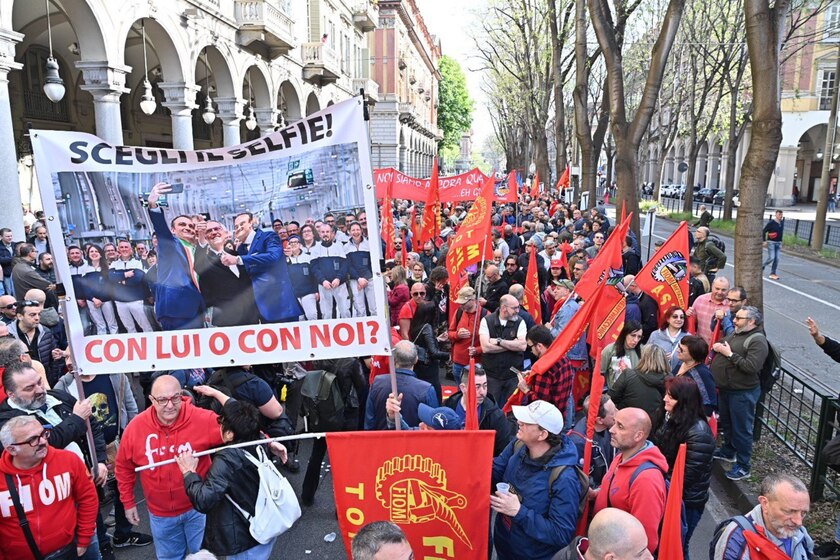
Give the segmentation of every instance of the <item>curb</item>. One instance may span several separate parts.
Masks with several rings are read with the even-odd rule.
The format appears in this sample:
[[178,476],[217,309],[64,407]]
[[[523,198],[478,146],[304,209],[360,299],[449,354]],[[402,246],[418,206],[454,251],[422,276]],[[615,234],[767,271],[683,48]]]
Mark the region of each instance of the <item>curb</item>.
[[[812,262],[826,265],[831,267],[840,269],[840,262],[837,262],[833,259],[823,259],[807,254],[799,253],[788,249],[783,246],[781,250],[782,253],[788,255]],[[734,236],[715,230],[711,228],[714,234],[734,241]],[[657,216],[657,218],[672,223],[679,224],[679,222],[666,216]]]
[[725,476],[725,471],[724,464],[730,465],[721,461],[714,461],[712,468],[712,473],[716,480],[724,490],[726,494],[734,503],[739,512],[745,513],[753,509],[758,502],[757,496],[749,488],[748,484],[744,481],[732,481]]

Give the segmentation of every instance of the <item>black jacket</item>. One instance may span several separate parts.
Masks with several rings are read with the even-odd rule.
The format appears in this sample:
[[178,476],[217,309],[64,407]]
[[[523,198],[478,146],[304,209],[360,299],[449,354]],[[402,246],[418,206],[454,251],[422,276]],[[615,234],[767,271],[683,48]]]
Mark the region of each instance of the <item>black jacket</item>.
[[259,486],[259,478],[257,469],[244,454],[249,453],[256,457],[253,448],[225,449],[215,454],[212,464],[204,480],[196,473],[192,472],[184,477],[184,484],[187,495],[196,510],[207,515],[203,546],[218,556],[226,556],[243,552],[260,544],[250,535],[248,522],[241,513],[225,496],[227,493],[234,502],[251,515],[254,515]]
[[[50,446],[59,449],[63,449],[74,442],[80,447],[85,457],[86,463],[89,467],[93,464],[89,455],[86,425],[84,420],[72,412],[77,400],[71,395],[63,391],[51,390],[46,392],[60,401],[54,409],[62,420],[59,424],[53,425],[49,441]],[[100,424],[91,416],[90,421],[94,439],[94,445],[98,463],[107,463],[106,445],[104,435]],[[11,407],[7,398],[0,405],[0,428],[12,418],[25,415],[24,411]],[[42,425],[49,424],[44,418],[37,414],[32,413]]]
[[[715,448],[715,441],[711,429],[705,420],[698,419],[684,436],[677,434],[678,441],[686,444],[686,458],[683,500],[686,506],[697,509],[702,508],[708,500],[712,465]],[[663,440],[669,427],[669,423],[665,422],[656,434],[656,441],[668,461],[670,472],[673,468],[676,458],[676,453],[678,446],[671,450],[667,450],[662,447]]]
[[425,349],[428,356],[428,361],[424,364],[436,364],[441,360],[447,361],[450,356],[449,352],[441,351],[431,325],[426,323],[417,334],[414,340],[415,345]]
[[827,355],[837,362],[840,362],[840,343],[828,337],[825,337],[825,342],[820,346]]
[[497,310],[500,305],[500,298],[504,295],[508,293],[509,287],[507,283],[501,278],[498,281],[488,284],[486,289],[485,296],[486,302],[483,307],[492,312]]
[[[496,434],[494,444],[494,457],[499,455],[513,438],[515,431],[515,425],[507,419],[503,412],[498,406],[491,395],[487,394],[482,404],[481,411],[481,415],[479,419],[479,429],[488,430],[495,430]],[[444,401],[444,406],[456,410],[464,396],[462,392],[457,392]]]
[[629,407],[637,407],[646,411],[654,424],[660,416],[659,412],[663,406],[663,399],[665,392],[664,384],[666,377],[670,377],[670,373],[642,372],[632,369],[626,369],[609,389],[609,394],[618,409]]
[[213,325],[218,327],[247,325],[259,323],[259,316],[255,302],[251,279],[244,266],[238,266],[239,278],[226,266],[222,264],[218,255],[203,249],[198,249],[195,255],[195,269],[199,277],[200,290],[207,307],[214,307],[213,320]]
[[643,327],[643,334],[642,343],[646,344],[651,334],[659,328],[658,320],[659,314],[659,310],[657,302],[650,296],[644,293],[640,293],[638,297],[638,303],[641,314],[641,320]]

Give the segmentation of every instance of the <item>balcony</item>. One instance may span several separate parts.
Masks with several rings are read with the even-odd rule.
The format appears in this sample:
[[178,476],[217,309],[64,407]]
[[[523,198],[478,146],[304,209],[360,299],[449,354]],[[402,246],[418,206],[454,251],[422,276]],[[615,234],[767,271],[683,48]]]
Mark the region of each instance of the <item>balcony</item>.
[[284,12],[276,6],[274,0],[235,0],[235,17],[239,31],[239,44],[246,46],[256,43],[264,45],[268,50],[272,59],[285,54],[298,45],[294,35],[294,21]]
[[362,0],[357,2],[352,9],[353,21],[355,26],[359,28],[363,32],[369,32],[374,30],[378,25],[378,13],[372,2],[369,0]]
[[372,105],[379,101],[378,89],[379,87],[377,82],[367,78],[354,78],[352,82],[352,91],[354,95],[358,93],[360,89],[364,89],[367,103]]
[[407,103],[403,102],[399,104],[399,118],[400,122],[412,126],[418,121],[418,116],[415,108],[412,103]]
[[303,64],[303,79],[308,82],[318,85],[330,84],[336,82],[341,75],[341,66],[337,52],[322,42],[304,43],[301,48],[301,53]]

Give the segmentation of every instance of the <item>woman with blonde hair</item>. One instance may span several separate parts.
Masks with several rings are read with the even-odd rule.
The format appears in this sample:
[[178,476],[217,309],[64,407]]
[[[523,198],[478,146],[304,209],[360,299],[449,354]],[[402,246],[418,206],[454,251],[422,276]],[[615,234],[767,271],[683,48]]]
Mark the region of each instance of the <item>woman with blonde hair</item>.
[[646,345],[642,349],[638,364],[634,367],[624,371],[609,390],[609,394],[618,409],[630,407],[641,408],[647,412],[655,426],[661,415],[665,390],[665,379],[671,376],[670,369],[665,353],[660,347],[653,345]]

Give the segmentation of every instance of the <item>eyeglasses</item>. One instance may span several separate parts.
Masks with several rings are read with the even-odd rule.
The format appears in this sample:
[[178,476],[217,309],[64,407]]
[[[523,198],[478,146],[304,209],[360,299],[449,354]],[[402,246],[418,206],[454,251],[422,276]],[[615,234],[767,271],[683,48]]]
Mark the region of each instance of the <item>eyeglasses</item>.
[[416,292],[412,292],[412,295],[415,296],[422,296],[426,295],[426,292],[424,291],[420,292],[420,291]]
[[208,234],[213,232],[222,231],[222,228],[220,227],[210,227],[205,230]]
[[177,394],[170,397],[160,397],[150,396],[151,400],[160,406],[165,406],[169,404],[176,406],[181,404],[181,394]]
[[685,318],[685,316],[683,315],[679,315],[675,314],[670,317],[670,318],[675,319],[684,320]]
[[749,318],[750,317],[742,316],[738,316],[736,315],[733,319],[737,321],[740,320],[748,320]]
[[48,441],[50,437],[52,429],[44,429],[42,432],[25,440],[22,442],[15,442],[11,444],[21,446],[27,444],[32,447],[36,447],[40,442],[42,438]]

